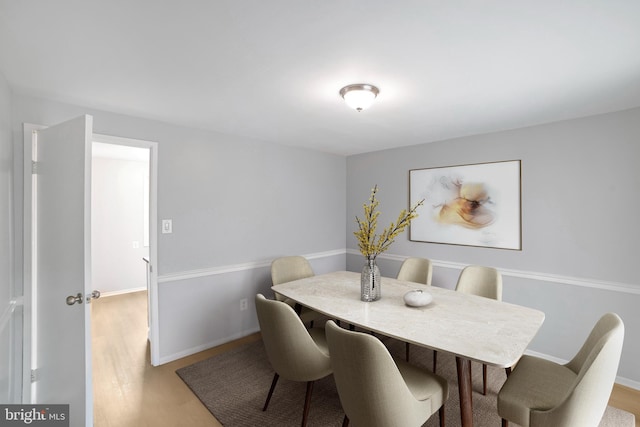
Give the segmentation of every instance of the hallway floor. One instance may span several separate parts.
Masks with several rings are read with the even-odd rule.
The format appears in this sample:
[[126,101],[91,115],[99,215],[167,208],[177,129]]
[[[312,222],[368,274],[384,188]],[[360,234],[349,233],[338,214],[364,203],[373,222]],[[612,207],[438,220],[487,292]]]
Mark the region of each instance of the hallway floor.
[[241,343],[257,339],[259,334],[157,367],[152,367],[149,362],[149,347],[147,339],[147,295],[145,291],[97,299],[92,304],[92,332],[94,396],[94,427],[175,427],[222,426],[218,422],[176,374],[175,370],[212,356]]

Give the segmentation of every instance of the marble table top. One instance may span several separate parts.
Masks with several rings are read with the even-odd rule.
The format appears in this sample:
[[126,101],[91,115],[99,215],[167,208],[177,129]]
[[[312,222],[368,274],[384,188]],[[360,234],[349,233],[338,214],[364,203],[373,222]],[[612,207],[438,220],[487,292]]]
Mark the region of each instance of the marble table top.
[[[544,313],[538,310],[437,287],[382,277],[382,298],[374,302],[361,302],[360,297],[360,273],[342,271],[320,275],[273,286],[274,291],[325,315],[378,333],[439,351],[445,351],[464,358],[499,367],[511,367],[518,361],[544,321]],[[433,301],[425,307],[408,307],[402,298],[407,291],[418,289],[431,293]]]

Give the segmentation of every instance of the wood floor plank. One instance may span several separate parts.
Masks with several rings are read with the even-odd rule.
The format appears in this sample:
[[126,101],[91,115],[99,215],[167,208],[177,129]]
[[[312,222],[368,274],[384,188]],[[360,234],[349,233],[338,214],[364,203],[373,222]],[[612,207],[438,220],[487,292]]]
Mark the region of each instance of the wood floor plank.
[[[259,334],[254,334],[236,341],[204,351],[158,367],[152,367],[149,362],[149,348],[147,338],[147,293],[139,292],[101,298],[92,303],[92,326],[94,405],[94,427],[101,427],[206,427],[222,427],[219,423],[177,375],[176,370],[243,344],[259,339]],[[616,384],[611,396],[609,405],[634,413],[636,418],[636,427],[640,427],[640,391]]]
[[259,339],[258,334],[157,367],[152,367],[149,362],[149,348],[147,337],[146,291],[107,297],[96,300],[92,304],[92,326],[94,405],[94,423],[95,427],[186,426],[222,426],[218,422],[176,374],[175,370],[220,353],[243,343]]
[[640,427],[640,391],[619,384],[615,384],[609,401],[609,405],[626,411],[634,414],[635,418],[635,426]]

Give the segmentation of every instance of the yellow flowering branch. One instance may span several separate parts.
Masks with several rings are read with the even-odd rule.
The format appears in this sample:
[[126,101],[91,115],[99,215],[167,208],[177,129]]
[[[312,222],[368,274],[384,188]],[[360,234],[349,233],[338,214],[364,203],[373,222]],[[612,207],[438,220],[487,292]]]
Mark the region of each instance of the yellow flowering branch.
[[406,227],[410,225],[411,220],[418,216],[416,209],[424,203],[424,199],[419,201],[408,211],[404,209],[400,212],[396,222],[392,222],[376,239],[377,220],[380,213],[377,209],[379,202],[376,197],[378,189],[377,184],[372,190],[371,196],[368,203],[363,205],[364,211],[364,219],[360,220],[356,215],[356,221],[358,225],[358,231],[353,232],[357,239],[359,248],[362,254],[367,258],[371,259],[388,249],[395,239]]

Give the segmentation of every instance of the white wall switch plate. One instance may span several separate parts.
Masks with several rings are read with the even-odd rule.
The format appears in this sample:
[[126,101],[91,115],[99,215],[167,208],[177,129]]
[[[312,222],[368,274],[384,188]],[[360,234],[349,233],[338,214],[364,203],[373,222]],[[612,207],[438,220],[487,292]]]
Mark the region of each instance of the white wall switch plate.
[[166,220],[162,220],[162,232],[163,234],[167,234],[172,233],[172,220],[170,219],[164,219]]

